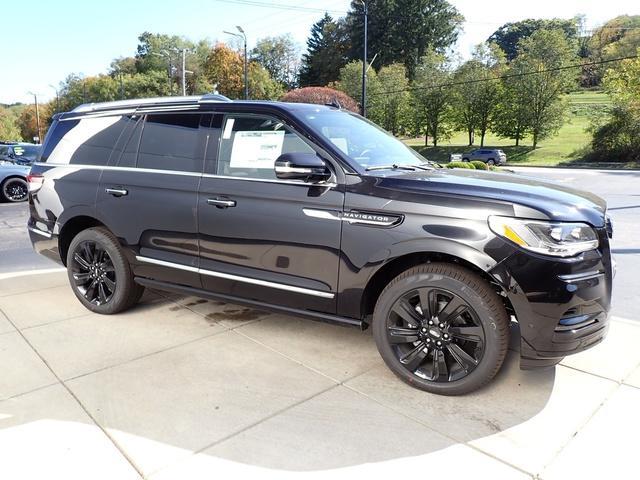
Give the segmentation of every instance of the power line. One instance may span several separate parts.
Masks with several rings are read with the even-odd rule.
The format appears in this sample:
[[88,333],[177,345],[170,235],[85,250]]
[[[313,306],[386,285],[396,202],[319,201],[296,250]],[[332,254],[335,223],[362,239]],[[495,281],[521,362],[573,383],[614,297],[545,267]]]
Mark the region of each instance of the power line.
[[419,86],[409,87],[402,89],[379,92],[373,92],[369,94],[371,96],[384,95],[396,93],[401,93],[405,92],[430,88],[443,88],[445,87],[479,83],[490,81],[495,81],[504,79],[522,77],[531,75],[547,73],[577,68],[582,68],[586,66],[598,65],[603,64],[639,58],[638,54],[633,56],[621,57],[613,59],[604,60],[574,64],[540,70],[524,72],[509,74],[487,78],[470,80],[444,83],[435,85]]
[[279,3],[275,3],[271,2],[269,3],[256,0],[214,0],[219,2],[260,7],[264,8],[279,9],[283,10],[296,11],[320,13],[332,13],[342,15],[346,15],[348,11],[335,10],[311,7],[306,7],[298,5],[287,5]]

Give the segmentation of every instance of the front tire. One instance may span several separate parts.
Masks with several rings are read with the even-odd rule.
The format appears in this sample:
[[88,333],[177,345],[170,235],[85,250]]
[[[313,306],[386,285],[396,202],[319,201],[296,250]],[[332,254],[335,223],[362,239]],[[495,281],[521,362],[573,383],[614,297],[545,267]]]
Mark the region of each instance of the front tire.
[[487,161],[487,165],[492,166],[496,165],[495,164],[495,160],[494,159],[490,159]]
[[72,241],[67,252],[67,270],[70,283],[75,295],[86,308],[93,312],[101,314],[114,314],[125,310],[136,304],[144,292],[144,287],[135,283],[131,268],[118,241],[106,228],[97,227],[84,230],[77,234]]
[[470,271],[459,266],[445,263],[430,263],[411,268],[394,278],[380,295],[374,311],[373,322],[373,332],[377,347],[387,366],[406,383],[428,392],[446,395],[460,395],[476,390],[491,380],[499,370],[505,358],[508,345],[509,317],[499,297],[482,278]]

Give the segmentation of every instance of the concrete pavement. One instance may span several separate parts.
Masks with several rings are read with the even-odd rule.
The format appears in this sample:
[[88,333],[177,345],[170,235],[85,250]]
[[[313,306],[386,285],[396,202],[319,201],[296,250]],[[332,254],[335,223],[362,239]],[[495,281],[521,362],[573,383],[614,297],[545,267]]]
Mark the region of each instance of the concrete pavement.
[[624,479],[638,468],[632,451],[640,421],[637,407],[640,397],[640,325],[614,319],[607,339],[602,345],[567,360],[553,370],[520,372],[516,352],[510,352],[505,366],[493,383],[476,393],[462,397],[439,397],[407,387],[389,372],[378,355],[370,333],[277,315],[200,299],[147,292],[141,304],[129,312],[109,317],[95,315],[81,308],[60,272],[0,280],[0,478],[207,478],[241,474],[259,478],[346,476],[424,471],[454,478],[600,478],[601,474]]

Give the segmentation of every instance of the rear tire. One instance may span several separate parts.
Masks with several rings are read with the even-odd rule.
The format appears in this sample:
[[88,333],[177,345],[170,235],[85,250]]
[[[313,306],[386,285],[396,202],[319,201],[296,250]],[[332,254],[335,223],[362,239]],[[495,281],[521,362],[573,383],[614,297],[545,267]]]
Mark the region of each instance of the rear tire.
[[496,165],[495,164],[495,160],[494,159],[490,159],[487,161],[487,165],[492,166]]
[[110,231],[103,227],[96,227],[84,230],[77,234],[72,240],[68,250],[66,263],[69,281],[76,297],[90,311],[101,314],[114,314],[125,310],[136,304],[144,292],[144,287],[135,283],[131,268],[118,241]]
[[459,266],[445,263],[430,263],[411,268],[394,278],[382,292],[375,307],[373,319],[373,334],[379,351],[386,364],[397,376],[410,385],[429,392],[445,395],[461,395],[480,388],[492,379],[501,367],[507,352],[509,329],[509,317],[500,298],[480,276]]
[[462,161],[465,162],[469,162],[469,158],[463,158]]

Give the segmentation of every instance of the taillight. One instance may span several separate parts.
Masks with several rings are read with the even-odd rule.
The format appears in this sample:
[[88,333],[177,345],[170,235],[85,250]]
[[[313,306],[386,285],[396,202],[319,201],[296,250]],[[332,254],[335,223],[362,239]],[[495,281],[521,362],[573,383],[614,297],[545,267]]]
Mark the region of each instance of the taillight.
[[44,180],[44,176],[39,174],[28,174],[27,177],[28,188],[30,193],[34,193],[38,191],[42,187]]

